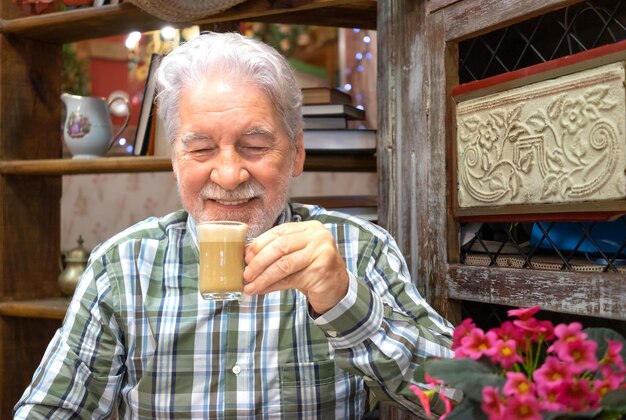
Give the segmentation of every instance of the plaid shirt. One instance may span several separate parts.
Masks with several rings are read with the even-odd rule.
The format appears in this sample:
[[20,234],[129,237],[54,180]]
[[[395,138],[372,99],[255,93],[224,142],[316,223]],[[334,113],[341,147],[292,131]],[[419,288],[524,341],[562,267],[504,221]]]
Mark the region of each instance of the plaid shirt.
[[198,252],[194,221],[183,211],[143,221],[105,242],[92,252],[89,264],[75,292],[63,324],[48,347],[41,364],[15,410],[16,419],[110,418],[112,412],[125,419],[218,418],[361,418],[366,411],[368,386],[380,400],[392,398],[406,408],[418,410],[418,401],[408,386],[414,382],[413,372],[426,356],[448,357],[452,327],[425,302],[411,282],[407,267],[392,237],[380,227],[354,217],[313,206],[294,204],[287,206],[279,221],[319,220],[333,234],[350,273],[349,293],[336,307],[314,319],[303,294],[294,290],[245,297],[242,301],[204,302],[197,290]]

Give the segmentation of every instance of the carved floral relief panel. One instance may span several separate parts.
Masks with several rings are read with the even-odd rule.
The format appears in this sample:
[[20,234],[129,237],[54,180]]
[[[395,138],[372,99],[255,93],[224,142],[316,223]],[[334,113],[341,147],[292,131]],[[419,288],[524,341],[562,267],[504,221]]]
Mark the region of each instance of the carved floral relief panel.
[[457,124],[458,192],[459,207],[464,208],[521,204],[555,203],[623,199],[626,195],[625,64],[620,62],[461,102],[457,104],[456,117]]

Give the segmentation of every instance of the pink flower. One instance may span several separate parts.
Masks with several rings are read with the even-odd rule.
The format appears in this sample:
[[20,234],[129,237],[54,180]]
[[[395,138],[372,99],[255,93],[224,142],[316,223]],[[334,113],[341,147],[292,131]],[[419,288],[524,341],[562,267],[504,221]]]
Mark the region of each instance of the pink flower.
[[505,413],[505,418],[520,420],[541,420],[542,418],[539,412],[539,402],[534,396],[528,395],[517,395],[509,398]]
[[434,386],[439,385],[444,385],[444,381],[436,378],[431,377],[428,373],[425,373],[425,378],[424,378],[426,382],[427,383]]
[[562,384],[561,393],[559,396],[559,401],[570,409],[570,411],[581,411],[595,408],[599,403],[599,399],[598,395],[592,392],[588,380],[574,378],[569,380],[564,380]]
[[525,374],[516,372],[507,372],[506,375],[507,380],[503,388],[503,393],[508,396],[515,395],[530,395],[534,393],[534,385]]
[[608,345],[607,352],[600,362],[601,365],[607,364],[611,364],[616,366],[621,372],[626,370],[622,356],[621,357],[622,344],[620,341],[614,340],[607,340]]
[[541,340],[551,340],[554,336],[554,329],[552,323],[549,321],[540,321],[535,318],[530,318],[525,320],[517,320],[513,321],[513,324],[521,329],[526,333],[526,337],[533,342],[538,342]]
[[477,327],[474,323],[471,318],[466,318],[468,319],[463,320],[461,324],[454,329],[453,334],[453,342],[451,348],[455,349],[461,346],[461,340],[465,337],[470,335],[471,330],[475,329]]
[[[466,319],[454,332],[455,357],[468,357],[482,364],[488,361],[490,372],[495,367],[499,371],[485,374],[485,378],[495,374],[505,377],[504,386],[500,387],[485,386],[482,390],[481,408],[490,420],[528,419],[540,420],[544,414],[551,418],[556,412],[575,413],[602,408],[602,398],[614,389],[626,389],[626,365],[622,355],[623,342],[619,340],[607,340],[607,352],[598,363],[596,355],[598,344],[590,339],[580,323],[559,324],[555,326],[549,321],[535,319],[539,306],[508,311],[513,320],[503,322],[500,326],[487,331],[478,328],[471,319]],[[426,377],[427,381],[436,389],[441,389],[445,384],[434,378]],[[589,335],[602,334],[602,332],[590,329]],[[448,400],[446,417],[453,405]],[[470,405],[480,403],[470,398]],[[427,399],[427,393],[436,391],[425,391],[423,397]],[[462,391],[470,391],[460,386]],[[446,402],[444,394],[441,399]]]
[[553,343],[548,349],[548,352],[552,352],[557,353],[562,346],[570,342],[577,341],[581,341],[587,339],[587,334],[582,332],[582,324],[577,322],[573,322],[569,324],[561,324],[557,325],[554,329],[554,333],[558,340]]
[[563,363],[561,360],[554,356],[547,356],[542,366],[533,372],[533,378],[537,384],[550,383],[548,384],[559,383],[565,379],[570,379],[573,375],[567,364]]
[[530,318],[540,311],[540,306],[535,306],[533,307],[523,308],[508,310],[506,314],[510,317],[516,317],[520,319],[521,320],[526,320]]
[[439,394],[439,398],[444,402],[445,410],[444,414],[441,415],[439,419],[441,420],[445,420],[445,419],[451,412],[453,408],[453,405],[451,400],[446,396],[444,392],[440,392]]
[[418,398],[427,416],[430,416],[431,414],[430,402],[430,398],[428,394],[416,385],[410,385],[409,387],[414,393]]
[[568,342],[567,345],[559,347],[558,357],[568,364],[570,371],[575,374],[580,374],[587,370],[594,371],[598,368],[598,362],[595,355],[598,344],[591,340],[590,340]]
[[519,363],[523,362],[523,358],[517,353],[517,345],[515,340],[511,339],[506,341],[500,340],[496,340],[495,347],[487,351],[486,354],[492,358],[490,359],[496,363],[500,363],[503,368],[507,369],[511,367],[516,364],[514,363]]
[[490,419],[498,419],[503,418],[504,412],[505,407],[501,398],[498,392],[497,388],[490,386],[485,386],[482,391],[482,397],[483,401],[481,405],[482,410],[488,415]]
[[603,378],[609,379],[609,378],[613,381],[617,381],[618,383],[622,383],[626,377],[626,371],[622,370],[618,370],[616,371],[612,365],[601,365],[601,373]]
[[543,382],[537,384],[537,395],[540,397],[539,401],[540,411],[567,411],[567,406],[561,403],[559,399],[564,392],[563,389],[565,385],[564,385],[563,381],[557,381],[553,382]]
[[615,389],[619,388],[621,381],[616,377],[607,377],[609,378],[597,379],[594,382],[593,389],[601,398],[608,392]]
[[525,342],[524,338],[525,334],[524,331],[514,325],[511,321],[507,320],[502,323],[500,327],[493,328],[492,331],[496,333],[499,339],[506,341],[511,340],[515,340],[518,346],[518,347],[523,346]]
[[456,352],[461,351],[462,354],[472,359],[477,360],[491,348],[495,345],[496,338],[496,334],[491,331],[485,334],[483,330],[476,328],[471,331],[469,336],[464,337],[461,341],[461,347]]

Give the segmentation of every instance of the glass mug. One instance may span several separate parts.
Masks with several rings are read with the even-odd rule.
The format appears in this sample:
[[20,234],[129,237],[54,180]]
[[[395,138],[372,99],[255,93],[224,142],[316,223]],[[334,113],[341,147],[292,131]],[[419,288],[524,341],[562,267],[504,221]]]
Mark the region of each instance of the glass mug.
[[197,228],[199,247],[199,261],[198,284],[200,294],[206,300],[240,300],[243,296],[244,249],[248,227],[245,223],[230,221],[212,221],[198,223]]

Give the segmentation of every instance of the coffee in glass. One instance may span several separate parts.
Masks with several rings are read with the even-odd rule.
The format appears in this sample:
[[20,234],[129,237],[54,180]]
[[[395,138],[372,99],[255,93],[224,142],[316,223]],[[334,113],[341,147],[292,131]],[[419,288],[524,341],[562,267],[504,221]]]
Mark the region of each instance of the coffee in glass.
[[197,224],[198,239],[200,251],[199,260],[199,272],[198,285],[201,296],[207,300],[240,300],[243,296],[243,290],[244,248],[248,226],[244,223],[232,221],[212,221]]

